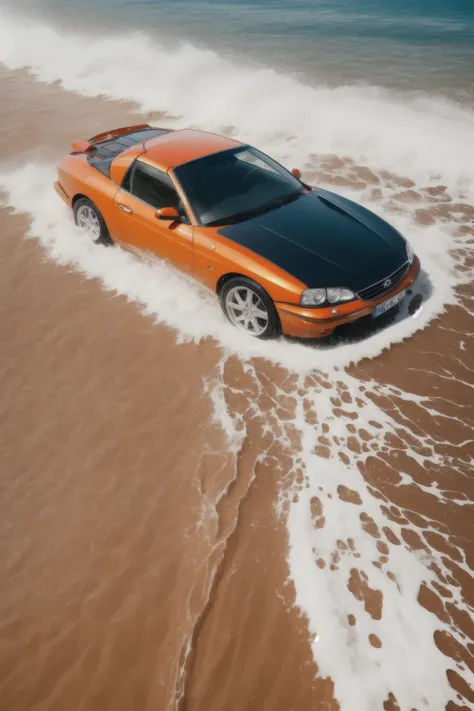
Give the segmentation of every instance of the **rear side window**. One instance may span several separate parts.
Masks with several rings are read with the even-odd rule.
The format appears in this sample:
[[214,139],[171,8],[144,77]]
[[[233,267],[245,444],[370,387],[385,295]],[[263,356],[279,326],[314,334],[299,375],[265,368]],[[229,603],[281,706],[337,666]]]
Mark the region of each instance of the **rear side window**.
[[141,200],[156,209],[164,207],[173,207],[177,209],[184,221],[188,222],[181,200],[170,177],[165,173],[147,164],[137,160],[127,176],[122,187]]
[[88,155],[87,159],[90,165],[94,167],[107,177],[110,177],[110,169],[113,157],[103,159],[99,156],[92,155]]

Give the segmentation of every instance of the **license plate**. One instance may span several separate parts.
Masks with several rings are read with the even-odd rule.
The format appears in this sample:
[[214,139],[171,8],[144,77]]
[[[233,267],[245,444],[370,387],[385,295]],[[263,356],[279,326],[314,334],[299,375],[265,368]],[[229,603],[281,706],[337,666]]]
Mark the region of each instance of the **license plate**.
[[372,313],[372,318],[375,318],[379,316],[392,308],[398,304],[402,301],[406,294],[406,290],[404,290],[392,297],[386,301],[378,305]]

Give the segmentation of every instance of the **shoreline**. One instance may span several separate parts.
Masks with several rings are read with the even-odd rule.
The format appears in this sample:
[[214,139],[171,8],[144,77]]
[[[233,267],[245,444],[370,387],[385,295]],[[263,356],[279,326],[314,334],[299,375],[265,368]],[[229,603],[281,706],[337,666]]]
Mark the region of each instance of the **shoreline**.
[[124,39],[137,35],[149,47],[157,45],[170,52],[176,50],[176,43],[199,50],[204,49],[217,53],[221,58],[250,71],[270,67],[280,73],[295,77],[314,88],[362,87],[405,95],[448,98],[451,102],[473,109],[474,94],[470,77],[470,69],[474,55],[470,44],[474,28],[468,16],[445,17],[447,27],[443,28],[441,18],[425,12],[412,14],[407,7],[399,13],[358,13],[342,6],[329,10],[301,3],[290,12],[279,2],[271,9],[255,5],[251,10],[245,2],[222,2],[219,13],[212,12],[212,4],[201,3],[198,9],[191,2],[181,1],[170,6],[148,3],[142,8],[137,6],[127,17],[127,7],[119,2],[114,5],[113,20],[107,2],[101,7],[82,9],[78,12],[73,4],[47,7],[0,8],[7,16],[48,26],[61,32],[81,33],[93,39],[119,35]]
[[[96,282],[46,260],[37,241],[23,238],[29,220],[2,208],[2,319],[5,342],[0,373],[7,422],[0,427],[4,526],[0,539],[5,585],[0,600],[3,622],[0,628],[4,645],[0,660],[0,698],[10,711],[41,708],[101,709],[174,708],[183,653],[196,620],[201,618],[214,569],[225,552],[221,581],[228,575],[227,550],[222,543],[227,527],[232,528],[245,492],[237,488],[219,515],[221,531],[216,529],[214,515],[201,523],[201,509],[211,507],[221,488],[232,484],[234,473],[223,435],[212,422],[210,404],[202,383],[217,377],[216,366],[222,356],[213,343],[175,345],[175,333],[142,314],[122,297],[105,294]],[[11,153],[10,160],[61,155],[83,123],[90,135],[108,124],[133,123],[137,117],[125,106],[69,95],[56,87],[33,83],[23,72],[0,78],[9,82],[10,123],[4,143],[14,146],[16,134],[24,136],[19,155]],[[285,638],[295,635],[302,695],[313,677],[304,624],[278,603]],[[273,520],[273,482],[268,481],[265,516],[279,537],[280,559],[267,573],[284,585],[286,527]],[[239,488],[251,474],[255,451],[239,469]],[[193,682],[191,688],[192,708],[200,708],[203,686]],[[206,644],[208,619],[202,619],[198,647]],[[36,667],[40,672],[32,676],[27,670]],[[21,121],[11,119],[19,109]]]
[[[317,372],[302,378],[260,357],[247,358],[226,357],[221,384],[226,407],[234,423],[242,422],[247,432],[234,460],[223,433],[212,420],[212,404],[202,382],[218,379],[223,355],[212,340],[177,345],[175,332],[147,317],[123,297],[104,292],[98,282],[46,260],[38,241],[22,239],[29,221],[2,208],[2,316],[5,344],[0,372],[4,405],[1,434],[5,524],[0,541],[7,585],[0,599],[6,653],[0,659],[0,694],[10,711],[28,709],[153,709],[160,705],[181,711],[220,711],[236,700],[244,710],[281,711],[335,708],[332,683],[316,678],[307,621],[298,610],[287,564],[288,529],[274,508],[283,489],[304,503],[306,484],[299,482],[295,467],[304,431],[297,414],[299,392],[314,432],[320,466],[335,459],[361,473],[369,492],[384,502],[394,525],[406,526],[406,549],[431,549],[447,556],[452,578],[461,585],[465,600],[474,607],[474,587],[456,552],[462,550],[469,569],[474,569],[470,510],[446,499],[474,496],[466,473],[472,450],[469,433],[474,423],[468,355],[473,345],[472,315],[467,314],[473,286],[462,286],[463,300],[410,339],[340,372],[339,383]],[[142,118],[127,104],[79,97],[54,86],[32,82],[24,72],[0,73],[9,104],[4,142],[12,165],[29,157],[54,161],[79,135]],[[442,619],[450,615],[460,631],[473,638],[469,620],[430,588],[422,604]],[[435,642],[449,656],[460,655],[467,668],[473,664],[468,647],[443,637]],[[322,498],[308,517],[317,533],[324,534],[323,512],[332,502]],[[371,402],[385,427],[379,439],[366,429]],[[179,667],[186,660],[185,696],[176,707]],[[321,171],[344,182],[347,178],[339,165]],[[429,458],[428,448],[440,459],[423,466],[413,455]],[[464,683],[453,677],[452,684],[472,702]],[[429,537],[423,536],[424,520],[433,522]],[[191,657],[184,652],[191,633],[194,641]],[[434,481],[444,497],[426,491]],[[366,594],[362,581],[354,599]]]

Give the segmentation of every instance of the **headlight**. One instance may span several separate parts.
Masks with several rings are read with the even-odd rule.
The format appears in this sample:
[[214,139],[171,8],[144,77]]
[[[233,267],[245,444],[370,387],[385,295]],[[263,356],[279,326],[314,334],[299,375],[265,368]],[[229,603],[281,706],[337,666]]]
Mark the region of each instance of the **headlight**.
[[409,264],[411,265],[413,263],[414,257],[415,256],[414,251],[412,247],[408,241],[406,241],[406,252]]
[[336,287],[326,289],[308,289],[303,292],[300,302],[302,306],[318,306],[327,301],[331,304],[352,300],[355,296],[353,292],[346,288]]
[[306,306],[318,306],[326,301],[326,289],[308,289],[303,292],[301,299],[301,305]]
[[351,290],[344,288],[328,288],[327,291],[327,300],[332,304],[346,301],[350,300],[354,298],[354,294]]

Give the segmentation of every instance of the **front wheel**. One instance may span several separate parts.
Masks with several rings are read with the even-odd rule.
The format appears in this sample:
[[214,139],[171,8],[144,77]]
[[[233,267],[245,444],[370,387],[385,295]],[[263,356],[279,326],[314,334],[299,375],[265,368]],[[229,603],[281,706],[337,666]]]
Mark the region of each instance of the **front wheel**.
[[226,282],[220,293],[220,301],[222,309],[230,322],[235,326],[250,335],[262,339],[269,339],[277,337],[281,332],[279,317],[273,302],[271,298],[264,289],[255,282],[245,277],[235,277]]
[[93,202],[86,198],[80,198],[75,203],[73,209],[75,222],[78,227],[89,236],[94,244],[99,244],[110,245],[112,242],[105,222],[100,212]]

